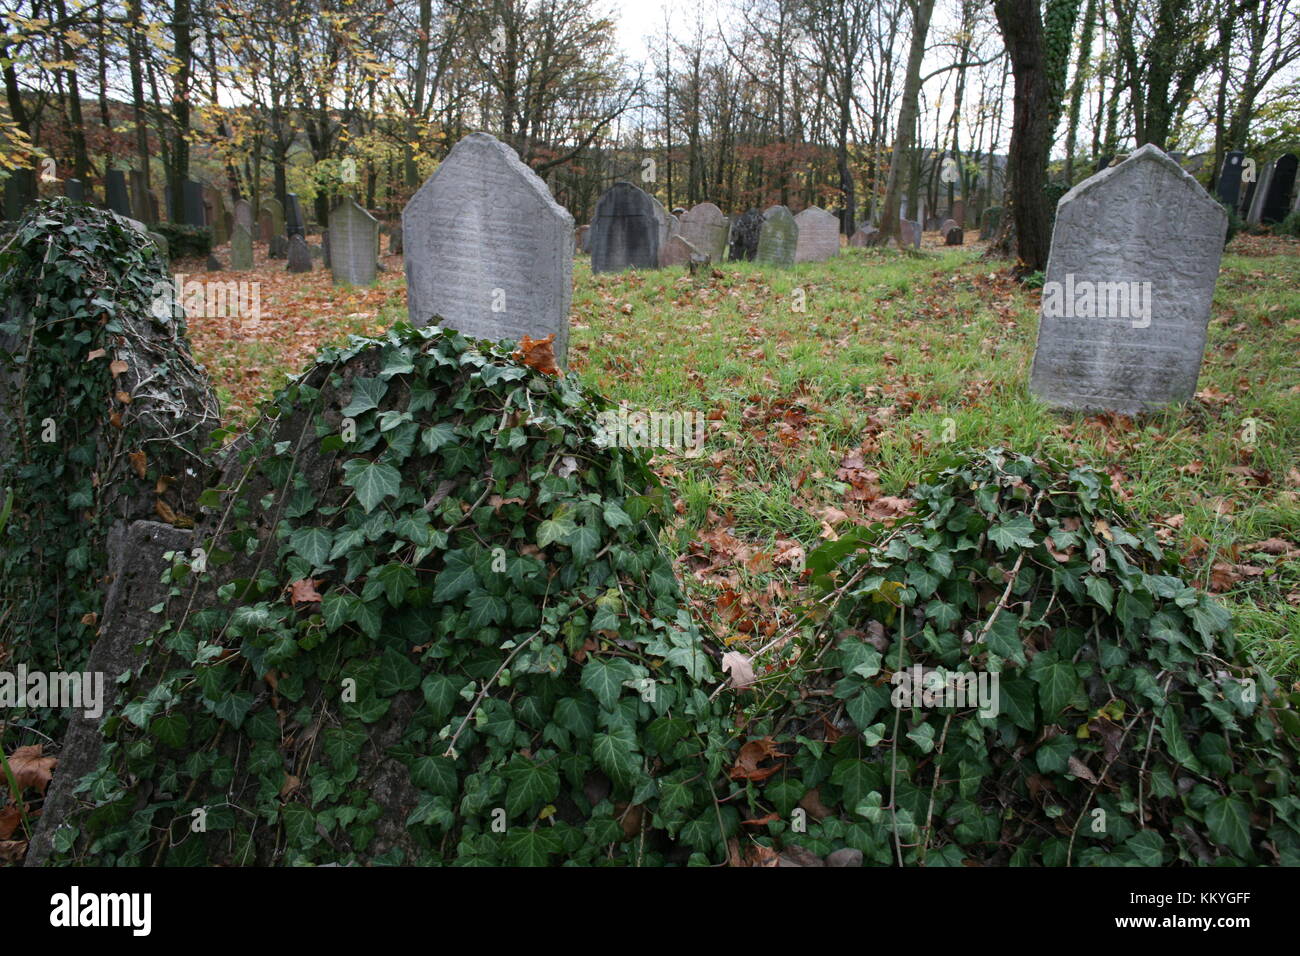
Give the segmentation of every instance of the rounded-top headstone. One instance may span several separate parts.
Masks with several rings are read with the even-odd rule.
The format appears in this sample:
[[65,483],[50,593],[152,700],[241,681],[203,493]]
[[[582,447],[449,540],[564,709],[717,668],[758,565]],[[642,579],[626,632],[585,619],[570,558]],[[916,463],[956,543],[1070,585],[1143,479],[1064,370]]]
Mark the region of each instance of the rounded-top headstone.
[[486,133],[473,133],[460,140],[402,211],[402,227],[410,322],[417,327],[438,322],[472,337],[518,341],[525,335],[536,340],[555,334],[553,349],[559,363],[564,364],[568,339],[574,240],[573,217],[553,199],[546,185],[509,146]]
[[696,205],[680,216],[680,232],[682,237],[703,253],[709,255],[712,262],[720,262],[725,254],[729,230],[729,223],[727,218],[716,205],[710,202],[704,202]]
[[798,226],[793,216],[785,205],[774,205],[764,212],[755,259],[762,264],[784,267],[793,266],[798,242]]
[[620,271],[631,268],[649,269],[658,267],[660,226],[656,211],[656,200],[627,181],[620,181],[611,186],[598,200],[589,237],[593,272]]
[[798,229],[795,262],[819,262],[839,254],[839,240],[840,220],[836,215],[816,206],[809,206],[793,217]]

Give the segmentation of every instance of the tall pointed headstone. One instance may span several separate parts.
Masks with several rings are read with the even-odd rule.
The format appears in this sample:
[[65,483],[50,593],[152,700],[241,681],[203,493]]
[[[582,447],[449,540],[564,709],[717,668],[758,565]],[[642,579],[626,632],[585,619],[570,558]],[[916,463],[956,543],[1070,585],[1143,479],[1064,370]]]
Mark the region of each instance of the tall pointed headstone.
[[554,333],[554,353],[561,364],[565,362],[568,341],[573,257],[573,217],[553,199],[546,185],[508,146],[486,133],[473,133],[460,140],[402,211],[402,231],[410,323],[417,326],[438,322],[475,338],[519,341],[525,334],[536,341]]
[[1105,410],[1132,414],[1191,399],[1196,387],[1227,224],[1227,212],[1180,165],[1150,143],[1070,190],[1059,202],[1042,299],[1040,326],[1030,382],[1030,392],[1053,406],[1082,410]]

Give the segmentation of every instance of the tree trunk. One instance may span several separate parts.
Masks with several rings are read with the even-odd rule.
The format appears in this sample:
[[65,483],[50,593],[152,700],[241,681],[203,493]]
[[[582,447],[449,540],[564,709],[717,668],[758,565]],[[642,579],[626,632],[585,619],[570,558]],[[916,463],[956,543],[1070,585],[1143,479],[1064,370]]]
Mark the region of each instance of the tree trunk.
[[924,56],[930,22],[934,7],[934,0],[916,0],[913,10],[913,28],[907,69],[900,107],[894,150],[891,159],[879,229],[881,242],[899,241],[899,212],[905,171],[911,172],[910,156],[917,116],[921,66]]

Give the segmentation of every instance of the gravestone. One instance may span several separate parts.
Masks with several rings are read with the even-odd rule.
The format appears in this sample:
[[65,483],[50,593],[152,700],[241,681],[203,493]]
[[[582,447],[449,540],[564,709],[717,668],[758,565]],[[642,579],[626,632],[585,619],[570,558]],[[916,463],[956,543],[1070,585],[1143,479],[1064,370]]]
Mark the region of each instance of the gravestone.
[[667,244],[668,239],[679,231],[679,224],[673,216],[666,211],[662,204],[654,196],[650,196],[658,229],[658,241],[657,245],[661,264],[663,252]]
[[729,222],[718,207],[709,201],[697,205],[680,217],[680,235],[700,252],[709,256],[713,263],[720,263],[725,255],[729,230]]
[[879,234],[879,230],[869,225],[864,224],[850,237],[849,246],[857,248],[864,248],[873,246],[877,244],[876,238]]
[[183,180],[182,185],[182,218],[185,225],[197,227],[202,227],[207,224],[204,212],[203,191],[199,183],[192,180]]
[[798,242],[799,228],[786,206],[774,205],[764,212],[755,259],[759,263],[783,268],[793,266]]
[[575,233],[575,249],[583,252],[587,252],[588,236],[590,229],[590,225],[581,225],[576,228]]
[[981,218],[980,240],[988,240],[993,238],[1000,228],[1002,211],[1002,206],[993,206],[985,210]]
[[1129,414],[1187,400],[1194,394],[1204,349],[1210,309],[1222,253],[1227,213],[1185,170],[1154,145],[1148,144],[1070,190],[1059,203],[1044,287],[1039,330],[1030,383],[1031,392],[1050,405],[1071,409],[1106,410]]
[[81,202],[85,201],[85,194],[84,185],[79,179],[67,179],[64,184],[64,193],[66,197],[74,201]]
[[312,255],[304,237],[300,235],[295,235],[288,239],[287,252],[287,271],[293,273],[303,273],[312,271]]
[[763,221],[762,213],[755,209],[750,209],[738,218],[733,224],[730,231],[729,258],[734,261],[753,261],[756,255]]
[[839,253],[840,220],[834,214],[815,206],[810,206],[793,217],[798,229],[795,262],[818,262],[825,261]]
[[376,278],[377,258],[376,254],[379,226],[378,221],[354,201],[348,200],[336,207],[330,216],[330,254],[329,263],[333,271],[333,281],[362,286],[372,285]]
[[1216,185],[1216,191],[1220,200],[1231,208],[1237,208],[1240,199],[1241,187],[1242,164],[1246,154],[1239,150],[1228,151],[1225,156],[1223,166]]
[[1287,216],[1291,193],[1295,185],[1298,160],[1294,154],[1286,153],[1274,160],[1271,175],[1261,209],[1260,222],[1264,224],[1274,224],[1282,222]]
[[220,259],[213,252],[209,252],[206,260],[205,269],[209,272],[218,272],[223,271],[224,267]]
[[231,268],[235,271],[250,271],[253,267],[253,243],[251,231],[242,224],[236,223],[231,240]]
[[676,266],[687,265],[696,258],[705,258],[708,254],[700,251],[690,242],[681,235],[677,234],[672,236],[666,244],[662,260],[663,266]]
[[[402,225],[410,323],[420,327],[436,321],[472,337],[518,341],[525,335],[535,340],[555,334],[553,350],[559,365],[566,362],[572,282],[574,222],[571,215],[553,199],[544,182],[522,161],[511,147],[480,131],[461,139],[403,210]],[[654,216],[647,208],[650,226]]]
[[285,222],[285,232],[287,237],[291,238],[296,235],[306,237],[305,223],[300,202],[296,194],[290,193],[286,195]]
[[205,223],[212,231],[214,245],[221,245],[228,241],[229,236],[224,215],[224,210],[219,191],[209,186],[202,189],[205,214]]
[[129,170],[128,177],[131,205],[137,216],[149,224],[154,224],[157,220],[157,211],[144,174],[141,170]]
[[271,213],[268,209],[264,208],[260,211],[258,224],[260,241],[269,244],[276,234],[274,224],[274,219]]
[[288,252],[288,240],[284,235],[276,234],[272,236],[268,246],[268,258],[275,259],[283,259],[287,258]]
[[964,230],[952,221],[943,231],[946,246],[959,246],[964,244]]
[[120,169],[109,168],[105,174],[106,207],[113,212],[129,218],[134,218],[130,201],[128,196],[126,178],[124,172]]
[[250,202],[244,199],[240,199],[234,203],[233,218],[233,223],[236,227],[242,225],[251,234],[255,226],[252,206]]
[[900,219],[899,241],[901,246],[909,246],[919,249],[921,245],[922,230],[920,222],[906,219]]
[[272,218],[272,233],[275,235],[285,235],[285,221],[284,208],[278,199],[270,198],[262,201],[261,206],[262,209],[269,212]]
[[389,237],[389,255],[402,255],[404,250],[401,224],[400,222],[389,227],[388,231]]
[[1248,196],[1245,220],[1247,224],[1256,225],[1260,223],[1263,213],[1265,202],[1270,190],[1275,164],[1270,159],[1263,168],[1257,171],[1257,180],[1252,184],[1253,188]]
[[22,168],[12,169],[4,187],[4,209],[5,219],[12,221],[21,220],[27,207],[36,200],[38,194],[34,170]]
[[621,180],[612,186],[598,199],[589,236],[593,273],[619,271],[631,268],[656,268],[659,264],[659,240],[661,226],[656,213],[656,200],[630,183]]

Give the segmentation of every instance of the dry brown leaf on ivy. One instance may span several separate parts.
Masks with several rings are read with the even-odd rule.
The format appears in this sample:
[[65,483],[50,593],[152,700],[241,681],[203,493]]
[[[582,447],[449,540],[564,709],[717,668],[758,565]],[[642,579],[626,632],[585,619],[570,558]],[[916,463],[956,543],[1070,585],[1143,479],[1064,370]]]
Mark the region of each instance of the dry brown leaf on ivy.
[[732,686],[737,689],[742,689],[754,683],[755,679],[752,663],[749,657],[737,651],[729,651],[722,656],[722,669],[729,675]]
[[17,828],[22,818],[22,812],[19,806],[12,804],[0,808],[0,841],[5,841],[9,839]]
[[0,841],[0,863],[9,863],[16,864],[22,862],[26,853],[27,845],[27,841]]
[[32,788],[43,794],[50,781],[53,770],[58,762],[57,758],[43,756],[43,745],[37,744],[19,748],[7,757],[8,763],[20,791],[27,788]]
[[106,356],[106,350],[102,348],[98,348],[88,353],[85,361],[89,362]]
[[519,347],[512,356],[530,367],[547,375],[558,376],[561,372],[555,363],[554,346],[555,333],[553,333],[540,340],[535,340],[526,335],[522,337]]
[[292,582],[289,586],[291,605],[296,607],[301,604],[320,603],[323,597],[317,592],[315,585],[320,583],[320,579],[302,579]]
[[[742,745],[730,775],[732,779],[758,781],[765,780],[780,770],[783,764],[778,758],[782,757],[775,740],[768,736],[751,740]],[[773,763],[765,767],[759,765],[767,760],[773,760]]]
[[147,468],[147,457],[144,451],[136,451],[126,454],[132,469],[138,478],[145,479]]

